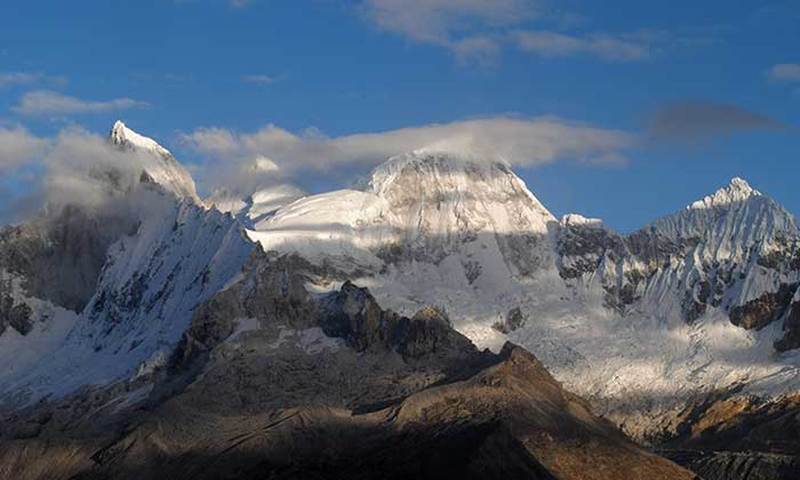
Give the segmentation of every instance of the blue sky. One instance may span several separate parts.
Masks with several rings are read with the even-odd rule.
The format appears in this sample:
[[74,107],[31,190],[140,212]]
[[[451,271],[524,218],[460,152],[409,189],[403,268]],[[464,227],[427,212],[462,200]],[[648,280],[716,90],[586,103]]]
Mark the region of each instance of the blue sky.
[[[452,125],[447,131],[464,132],[463,121],[516,119],[538,132],[540,118],[569,126],[564,136],[593,129],[578,149],[566,139],[555,140],[553,156],[528,153],[532,145],[510,135],[491,135],[487,140],[514,146],[516,169],[543,203],[557,215],[575,211],[600,218],[624,232],[673,211],[740,175],[796,213],[800,211],[800,192],[789,179],[799,176],[800,133],[800,10],[792,1],[614,2],[523,0],[376,0],[337,2],[325,0],[167,0],[62,2],[33,0],[0,4],[0,127],[11,133],[0,137],[0,195],[19,198],[36,169],[34,150],[74,124],[103,135],[117,118],[170,148],[182,162],[192,164],[204,189],[212,189],[218,165],[235,165],[255,155],[266,154],[289,172],[288,177],[312,191],[338,187],[379,161],[384,137],[354,139],[348,136],[414,127],[424,129],[402,137],[410,146],[434,124]],[[285,153],[267,133],[293,135],[290,141],[304,145]],[[208,134],[212,128],[234,144],[222,149]],[[352,163],[340,146],[357,143]],[[22,131],[27,137],[25,148],[1,144],[19,140]],[[323,168],[330,150],[338,160]],[[13,160],[13,155],[30,155],[30,161]]]

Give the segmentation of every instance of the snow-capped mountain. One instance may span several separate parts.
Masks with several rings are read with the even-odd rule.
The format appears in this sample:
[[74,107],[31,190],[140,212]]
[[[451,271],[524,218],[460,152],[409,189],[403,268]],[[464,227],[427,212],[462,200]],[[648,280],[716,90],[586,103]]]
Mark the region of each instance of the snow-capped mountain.
[[456,327],[478,345],[497,348],[508,338],[531,350],[572,389],[595,400],[600,408],[640,437],[666,430],[677,406],[710,392],[747,386],[748,392],[769,397],[799,388],[800,357],[791,354],[776,357],[776,350],[788,350],[797,339],[795,314],[789,314],[797,285],[797,229],[792,215],[740,179],[684,209],[629,235],[620,235],[596,220],[572,214],[557,221],[503,162],[467,154],[424,150],[394,158],[375,170],[365,190],[346,190],[308,197],[282,208],[247,234],[267,250],[293,252],[369,287],[382,304],[407,314],[425,305],[440,305],[453,317]]
[[142,161],[141,181],[156,183],[180,198],[188,197],[198,204],[202,203],[197,193],[194,181],[189,173],[173,156],[170,151],[160,145],[152,139],[139,134],[128,127],[121,121],[116,121],[110,132],[109,137],[112,144],[138,153],[137,158]]
[[[214,210],[209,211],[186,200],[176,203],[165,194],[160,212],[151,212],[152,217],[142,223],[135,235],[125,237],[113,245],[98,279],[95,293],[86,306],[73,321],[62,342],[48,345],[52,348],[41,352],[38,362],[20,375],[11,376],[4,385],[2,400],[16,404],[26,404],[48,395],[65,395],[86,384],[105,384],[155,368],[162,367],[190,322],[194,308],[236,279],[255,246],[245,238],[243,229],[231,217]],[[13,368],[17,360],[7,359]]]
[[130,150],[139,158],[148,158],[155,163],[145,165],[138,188],[119,192],[111,201],[114,208],[86,208],[75,204],[53,209],[23,225],[6,228],[0,238],[2,291],[5,329],[0,334],[0,354],[7,366],[0,378],[3,404],[20,406],[47,395],[64,395],[83,385],[113,382],[149,364],[163,364],[191,318],[192,310],[237,275],[255,246],[245,237],[243,227],[228,215],[199,206],[191,177],[163,147],[116,122],[109,141]]
[[[106,384],[135,377],[163,366],[193,318],[195,308],[243,278],[239,274],[258,247],[272,255],[293,254],[312,267],[307,287],[317,293],[338,289],[346,279],[369,288],[381,306],[411,317],[423,307],[434,306],[446,312],[456,329],[481,348],[499,349],[508,339],[532,351],[565,386],[591,399],[595,408],[640,438],[674,433],[686,404],[716,392],[742,392],[771,399],[800,389],[800,292],[800,237],[793,215],[740,179],[679,211],[628,235],[618,234],[598,220],[572,214],[556,220],[502,158],[430,148],[394,157],[374,170],[364,187],[308,196],[290,186],[260,189],[243,197],[219,191],[201,207],[190,176],[164,148],[117,122],[110,141],[149,157],[138,194],[148,198],[147,215],[97,248],[102,256],[79,303],[69,304],[37,293],[30,271],[8,264],[11,301],[0,305],[5,334],[0,335],[0,354],[13,367],[0,380],[5,400],[17,405],[52,394],[63,395],[85,384]],[[6,242],[9,258],[17,258],[30,242]],[[29,265],[46,265],[53,256],[41,255]],[[18,357],[27,344],[37,354]],[[256,259],[249,268],[270,268]]]
[[479,158],[429,150],[423,150],[392,158],[373,172],[367,186],[361,190],[343,190],[307,197],[278,210],[273,216],[258,224],[249,234],[267,250],[298,252],[318,262],[331,262],[345,271],[380,271],[411,262],[449,269],[459,286],[505,283],[510,277],[529,277],[536,271],[549,269],[554,261],[550,246],[552,228],[557,222],[501,159],[487,162]]

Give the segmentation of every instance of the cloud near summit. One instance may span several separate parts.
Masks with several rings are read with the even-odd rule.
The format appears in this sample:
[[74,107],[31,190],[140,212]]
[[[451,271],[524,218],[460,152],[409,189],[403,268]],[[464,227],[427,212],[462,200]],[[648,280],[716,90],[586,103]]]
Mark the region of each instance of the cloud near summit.
[[569,159],[590,163],[602,163],[632,145],[633,137],[625,132],[570,123],[547,117],[527,120],[503,117],[497,117],[438,124],[433,124],[374,133],[360,133],[338,137],[328,137],[313,128],[297,134],[271,124],[249,134],[218,127],[201,128],[182,136],[183,141],[196,151],[221,159],[249,158],[259,156],[269,157],[283,170],[309,169],[323,171],[342,166],[374,166],[394,155],[421,148],[430,147],[453,151],[468,151],[501,156],[514,165],[539,165],[563,159]]
[[490,157],[498,154],[513,165],[526,166],[546,164],[562,159],[595,164],[618,164],[625,161],[623,152],[635,143],[633,136],[626,132],[571,123],[548,117],[521,119],[506,117],[495,117],[440,124],[432,124],[374,133],[361,133],[336,137],[329,137],[316,130],[310,129],[298,134],[270,124],[254,132],[242,133],[218,127],[200,128],[181,137],[184,143],[194,150],[210,157],[235,163],[252,161],[254,157],[267,157],[276,163],[283,173],[290,176],[301,171],[323,172],[340,167],[374,167],[392,156],[424,147],[440,148],[444,150],[473,152]]

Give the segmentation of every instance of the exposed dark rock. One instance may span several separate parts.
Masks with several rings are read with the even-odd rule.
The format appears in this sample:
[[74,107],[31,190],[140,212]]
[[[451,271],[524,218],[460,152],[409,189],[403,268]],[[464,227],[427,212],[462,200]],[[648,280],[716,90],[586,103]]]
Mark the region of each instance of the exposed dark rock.
[[557,251],[562,260],[559,264],[559,273],[563,279],[574,279],[596,270],[605,256],[610,255],[621,258],[625,255],[626,249],[621,236],[610,231],[601,225],[590,224],[568,224],[560,230],[557,245]]
[[527,322],[519,307],[515,307],[508,311],[503,322],[497,322],[493,324],[493,328],[503,334],[508,334],[523,326]]
[[[266,351],[218,356],[192,387],[149,412],[138,411],[138,420],[128,428],[87,436],[37,438],[0,444],[0,475],[22,480],[63,477],[86,480],[107,479],[208,479],[229,478],[336,479],[477,478],[608,480],[612,479],[675,480],[696,478],[693,474],[632,444],[610,424],[593,416],[583,400],[562,390],[533,355],[508,343],[492,363],[463,380],[417,386],[410,394],[376,410],[360,413],[333,405],[338,392],[346,392],[350,385],[375,390],[392,385],[383,379],[395,366],[386,365],[390,357],[358,354],[352,351],[320,355],[318,369],[297,371],[294,367],[307,356],[290,356],[260,374],[283,374],[281,386],[265,382],[249,383],[241,362],[255,360]],[[313,386],[318,396],[297,398],[314,399],[315,404],[296,403],[294,390],[301,385]],[[274,394],[267,397],[256,390],[269,386]],[[247,407],[240,403],[243,397],[255,403]],[[359,358],[357,363],[341,363],[346,358]],[[350,376],[363,376],[359,381],[351,383]]]
[[232,334],[237,321],[246,318],[253,318],[297,328],[312,326],[318,316],[318,305],[311,298],[304,286],[310,272],[316,270],[304,260],[294,255],[274,257],[256,250],[245,268],[246,280],[218,293],[196,309],[189,327],[182,337],[173,355],[170,363],[172,368],[178,370],[186,366],[201,355],[208,352]]
[[31,318],[32,314],[31,308],[26,303],[20,303],[13,306],[11,310],[8,314],[7,320],[9,325],[23,335],[27,335],[32,330],[33,326]]
[[[85,390],[57,403],[44,403],[4,422],[0,437],[0,478],[31,480],[57,478],[84,479],[205,479],[318,478],[331,479],[412,478],[629,479],[666,480],[696,478],[690,472],[629,442],[611,423],[593,416],[584,400],[563,390],[532,353],[507,343],[499,355],[479,351],[464,337],[452,329],[445,313],[435,308],[423,308],[410,319],[382,309],[368,291],[346,281],[337,293],[321,297],[307,293],[304,283],[319,272],[294,256],[273,256],[256,251],[247,266],[244,279],[200,305],[171,365],[145,400],[129,401],[138,390],[135,382]],[[310,350],[301,341],[306,332],[321,330],[342,339],[328,347]],[[258,320],[258,328],[236,336],[236,324],[242,317]],[[520,316],[511,311],[508,320],[516,325]]]
[[800,457],[787,455],[780,455],[756,452],[730,452],[676,451],[660,452],[668,458],[686,467],[701,476],[703,480],[794,480],[800,477]]
[[769,251],[759,256],[757,260],[758,264],[769,269],[781,271],[796,271],[800,270],[800,246],[797,239],[791,239],[781,235],[773,239],[773,248]]
[[19,333],[26,336],[33,328],[32,310],[25,302],[15,302],[11,294],[11,280],[5,281],[0,280],[0,336],[9,327],[13,328]]
[[797,288],[798,284],[782,284],[777,292],[765,293],[760,297],[742,305],[731,308],[729,315],[732,323],[746,329],[760,329],[782,317],[788,308],[792,297]]
[[360,288],[348,281],[343,284],[340,290],[329,298],[320,325],[328,336],[344,338],[356,351],[377,350],[395,350],[404,357],[417,358],[430,354],[445,354],[451,351],[468,351],[473,348],[467,339],[453,330],[448,319],[443,312],[432,307],[423,308],[411,318],[401,316],[391,311],[383,311],[366,288]]
[[109,246],[124,235],[135,233],[139,221],[125,213],[111,209],[107,212],[93,211],[67,205],[58,212],[35,219],[25,224],[0,228],[0,268],[19,276],[22,280],[22,287],[27,295],[52,301],[56,304],[77,312],[81,311],[95,290],[98,277],[105,262]]
[[790,307],[783,326],[784,334],[782,338],[775,342],[775,348],[780,352],[788,351],[793,349],[800,348],[800,302],[793,302]]

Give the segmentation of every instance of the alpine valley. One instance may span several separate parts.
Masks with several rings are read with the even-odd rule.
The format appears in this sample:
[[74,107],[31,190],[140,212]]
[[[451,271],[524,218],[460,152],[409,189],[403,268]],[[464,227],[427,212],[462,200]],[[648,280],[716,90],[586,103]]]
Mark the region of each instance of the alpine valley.
[[624,235],[577,213],[555,218],[500,156],[430,146],[386,160],[357,188],[309,196],[292,186],[271,186],[241,195],[221,190],[202,200],[189,173],[166,148],[117,121],[107,141],[115,161],[90,166],[81,175],[103,193],[103,202],[50,204],[35,217],[0,232],[0,479],[300,478],[760,479],[800,479],[800,230],[793,215],[740,178],[671,215]]

